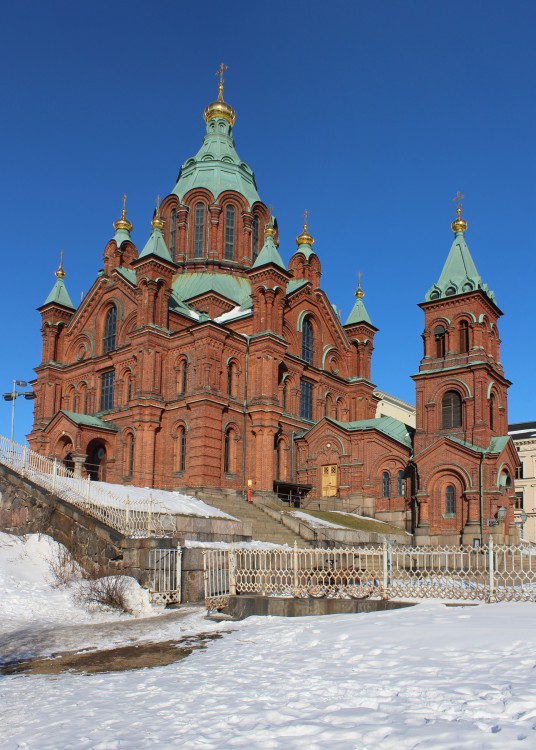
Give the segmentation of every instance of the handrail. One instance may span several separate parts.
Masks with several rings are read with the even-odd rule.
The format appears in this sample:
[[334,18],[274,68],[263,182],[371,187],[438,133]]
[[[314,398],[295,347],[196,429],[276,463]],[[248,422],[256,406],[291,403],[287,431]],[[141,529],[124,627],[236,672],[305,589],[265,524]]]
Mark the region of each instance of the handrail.
[[112,528],[130,537],[166,536],[162,517],[169,514],[162,504],[154,500],[149,492],[149,499],[136,500],[116,494],[87,479],[77,476],[56,459],[50,459],[35,452],[0,435],[0,462],[24,478],[28,479]]

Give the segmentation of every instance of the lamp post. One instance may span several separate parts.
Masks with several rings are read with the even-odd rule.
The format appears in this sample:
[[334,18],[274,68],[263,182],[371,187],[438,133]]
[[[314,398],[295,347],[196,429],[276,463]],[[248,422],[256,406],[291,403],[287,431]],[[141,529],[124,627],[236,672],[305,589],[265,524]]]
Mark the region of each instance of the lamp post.
[[3,394],[4,400],[12,402],[11,429],[11,442],[14,443],[15,413],[15,400],[21,396],[28,400],[33,400],[36,398],[36,394],[32,391],[18,391],[16,386],[23,388],[28,386],[28,382],[20,380],[13,380],[12,392]]
[[519,528],[520,532],[520,540],[523,540],[524,534],[524,526],[528,518],[528,517],[527,513],[523,510],[522,511],[517,518],[516,525]]

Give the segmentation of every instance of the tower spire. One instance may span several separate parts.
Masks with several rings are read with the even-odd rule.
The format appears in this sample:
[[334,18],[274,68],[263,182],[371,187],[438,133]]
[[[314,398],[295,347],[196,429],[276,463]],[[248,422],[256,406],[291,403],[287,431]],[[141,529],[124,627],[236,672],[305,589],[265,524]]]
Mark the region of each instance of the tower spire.
[[216,75],[219,76],[218,93],[217,100],[206,107],[204,113],[204,119],[207,124],[214,119],[221,118],[227,121],[233,127],[236,119],[236,114],[233,108],[223,100],[224,82],[223,74],[229,68],[222,62],[219,68],[216,72]]
[[458,190],[456,196],[454,196],[453,201],[458,203],[456,210],[457,218],[452,222],[451,227],[454,233],[463,232],[467,231],[467,222],[461,218],[462,209],[461,202],[464,198],[464,196]]
[[296,243],[298,247],[305,245],[311,247],[314,243],[314,239],[308,232],[308,217],[309,213],[307,209],[304,212],[304,216],[303,229],[301,234],[296,237]]

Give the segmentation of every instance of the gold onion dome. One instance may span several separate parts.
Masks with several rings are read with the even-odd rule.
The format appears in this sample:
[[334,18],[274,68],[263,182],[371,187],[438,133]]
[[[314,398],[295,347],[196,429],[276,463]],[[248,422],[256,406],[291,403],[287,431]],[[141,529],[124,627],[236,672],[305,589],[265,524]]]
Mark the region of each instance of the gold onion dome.
[[312,246],[314,244],[314,240],[312,236],[308,233],[307,214],[303,224],[303,230],[301,234],[296,237],[296,242],[298,246],[303,244]]
[[275,236],[276,231],[273,223],[273,219],[271,216],[270,223],[266,224],[264,232],[265,236],[271,236],[271,237]]
[[358,277],[358,287],[356,292],[355,293],[356,298],[358,299],[362,299],[365,295],[364,291],[362,290],[361,283],[361,274],[359,274]]
[[131,222],[126,218],[126,203],[127,197],[125,194],[123,197],[123,206],[120,219],[113,223],[113,226],[116,231],[123,230],[127,231],[129,234],[132,230],[133,226]]
[[452,232],[456,233],[461,231],[463,234],[467,229],[467,223],[463,218],[462,220],[461,214],[462,210],[459,204],[456,209],[457,217],[451,224]]
[[216,101],[208,105],[204,111],[204,118],[206,123],[213,119],[220,118],[225,119],[233,127],[236,119],[236,113],[232,106],[225,102],[223,98],[224,85],[223,76],[223,72],[228,68],[221,62],[220,69],[215,74],[220,76],[218,88],[218,97]]
[[160,211],[160,196],[158,195],[156,199],[156,208],[155,213],[151,222],[153,229],[159,229],[161,230],[164,226],[165,221],[161,218]]
[[55,276],[59,279],[62,280],[65,278],[66,274],[63,268],[63,251],[61,251],[60,254],[60,264],[58,268],[55,272]]

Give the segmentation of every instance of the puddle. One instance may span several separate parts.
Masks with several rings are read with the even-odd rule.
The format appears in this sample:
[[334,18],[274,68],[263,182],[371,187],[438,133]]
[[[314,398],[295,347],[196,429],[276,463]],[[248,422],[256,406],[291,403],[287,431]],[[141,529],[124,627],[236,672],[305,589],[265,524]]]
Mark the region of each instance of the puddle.
[[70,671],[92,674],[123,671],[163,666],[179,661],[190,655],[193,651],[205,648],[208,642],[222,637],[223,632],[199,634],[176,641],[166,641],[158,643],[141,643],[137,645],[122,646],[110,649],[63,653],[44,658],[6,663],[0,667],[0,672],[7,675],[26,674],[52,675]]

